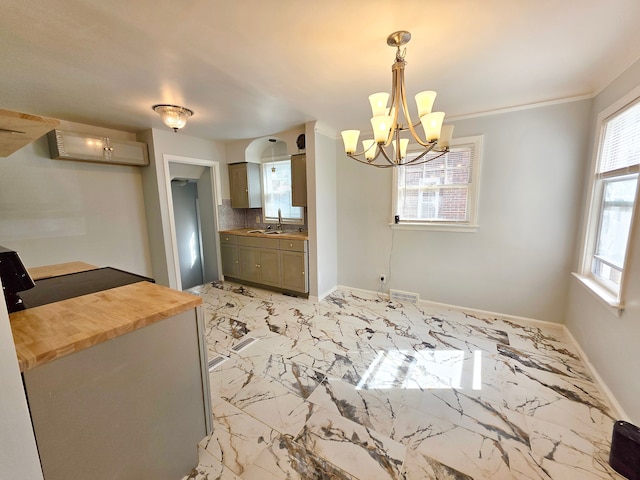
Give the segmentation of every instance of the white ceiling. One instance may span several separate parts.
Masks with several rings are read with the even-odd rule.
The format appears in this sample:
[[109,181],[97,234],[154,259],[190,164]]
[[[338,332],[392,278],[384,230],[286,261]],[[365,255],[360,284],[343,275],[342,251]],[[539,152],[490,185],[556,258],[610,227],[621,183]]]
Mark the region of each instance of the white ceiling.
[[368,128],[370,114],[367,96],[376,91],[389,91],[394,50],[386,45],[387,35],[397,30],[410,30],[413,39],[407,46],[406,86],[409,94],[428,89],[439,91],[435,106],[452,117],[597,93],[640,56],[640,0],[231,0],[109,0],[108,0],[3,0],[0,16],[0,108],[130,131],[165,127],[150,107],[157,103],[179,104],[196,111],[182,132],[187,135],[215,139],[251,138],[278,132],[311,120],[320,120],[334,129]]

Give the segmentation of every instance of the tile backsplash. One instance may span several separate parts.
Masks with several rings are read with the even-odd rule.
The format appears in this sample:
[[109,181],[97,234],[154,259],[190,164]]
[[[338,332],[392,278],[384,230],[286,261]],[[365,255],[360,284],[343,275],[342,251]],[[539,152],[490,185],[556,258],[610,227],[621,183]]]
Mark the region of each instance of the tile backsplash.
[[[218,218],[219,230],[227,230],[245,228],[265,229],[270,225],[275,229],[275,223],[262,223],[263,213],[261,208],[243,209],[231,208],[231,199],[222,199],[222,205],[218,205]],[[288,231],[298,231],[300,227],[304,231],[308,230],[307,217],[307,209],[305,208],[304,215],[305,221],[304,225],[296,225],[284,224],[281,230]],[[255,221],[258,216],[261,222]]]

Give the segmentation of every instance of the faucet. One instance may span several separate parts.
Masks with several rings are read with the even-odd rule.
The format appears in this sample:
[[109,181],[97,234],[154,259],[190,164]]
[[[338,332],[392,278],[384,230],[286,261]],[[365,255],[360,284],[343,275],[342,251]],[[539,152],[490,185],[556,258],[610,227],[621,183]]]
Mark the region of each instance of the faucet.
[[278,212],[278,221],[276,227],[277,230],[281,230],[282,226],[282,219],[281,210],[279,207]]

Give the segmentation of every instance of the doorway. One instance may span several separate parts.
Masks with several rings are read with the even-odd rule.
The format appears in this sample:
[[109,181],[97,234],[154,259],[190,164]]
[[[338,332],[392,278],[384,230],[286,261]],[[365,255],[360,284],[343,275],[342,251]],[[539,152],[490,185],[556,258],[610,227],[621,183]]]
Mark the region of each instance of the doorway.
[[[163,154],[164,186],[166,193],[166,210],[168,231],[169,235],[165,244],[167,263],[169,286],[181,290],[219,280],[222,276],[218,228],[218,218],[217,207],[222,203],[219,166],[218,162],[214,161]],[[179,203],[191,206],[186,210],[192,212],[179,219],[181,213],[175,213],[174,194],[182,199]],[[199,233],[195,233],[194,224],[198,224]],[[197,198],[197,207],[192,206],[195,202],[194,194]],[[201,266],[197,264],[196,256],[200,258]],[[197,208],[195,220],[193,213]],[[199,270],[201,276],[196,275]],[[192,198],[187,200],[181,197]]]
[[197,183],[184,179],[172,179],[171,185],[176,236],[176,244],[178,252],[178,259],[182,288],[184,290],[204,283],[204,265],[203,260],[201,224]]

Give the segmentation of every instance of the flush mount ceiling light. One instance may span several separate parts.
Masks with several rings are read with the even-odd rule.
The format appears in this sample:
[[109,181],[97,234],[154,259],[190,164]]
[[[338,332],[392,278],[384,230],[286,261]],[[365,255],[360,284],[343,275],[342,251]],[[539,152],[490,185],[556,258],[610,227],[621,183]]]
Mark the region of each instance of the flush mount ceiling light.
[[163,122],[175,132],[179,129],[185,126],[188,118],[192,116],[194,112],[191,110],[181,106],[165,104],[157,104],[152,107],[153,110],[159,114]]
[[[406,48],[402,52],[400,48],[411,40],[411,34],[405,30],[391,33],[387,39],[387,45],[397,48],[395,59],[392,69],[392,90],[390,96],[387,92],[375,93],[369,96],[373,116],[371,120],[374,138],[362,141],[363,151],[356,152],[360,130],[346,130],[341,132],[346,152],[349,157],[362,163],[380,168],[426,163],[447,153],[453,130],[453,125],[442,125],[445,116],[444,112],[431,112],[436,95],[435,91],[424,91],[415,95],[419,120],[413,125],[407,103],[404,78]],[[407,148],[410,138],[401,138],[401,133],[410,131],[412,139],[425,149],[418,155],[407,161]],[[416,127],[422,123],[425,137],[424,141],[416,131]],[[438,152],[439,155],[427,157],[428,152]],[[391,95],[391,106],[387,109],[387,101]],[[404,118],[400,119],[400,110]],[[388,146],[392,144],[393,152]]]

